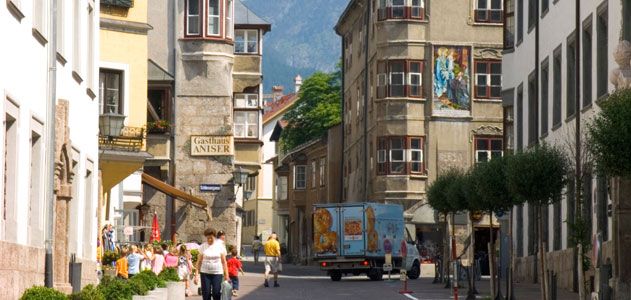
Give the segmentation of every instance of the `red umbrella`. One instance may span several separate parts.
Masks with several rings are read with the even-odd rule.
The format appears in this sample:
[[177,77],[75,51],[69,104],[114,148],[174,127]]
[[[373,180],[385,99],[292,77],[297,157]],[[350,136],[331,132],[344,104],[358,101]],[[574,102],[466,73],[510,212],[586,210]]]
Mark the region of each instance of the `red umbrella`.
[[159,226],[157,215],[155,212],[154,215],[152,223],[152,231],[150,241],[151,242],[155,241],[160,242],[161,240],[161,238]]

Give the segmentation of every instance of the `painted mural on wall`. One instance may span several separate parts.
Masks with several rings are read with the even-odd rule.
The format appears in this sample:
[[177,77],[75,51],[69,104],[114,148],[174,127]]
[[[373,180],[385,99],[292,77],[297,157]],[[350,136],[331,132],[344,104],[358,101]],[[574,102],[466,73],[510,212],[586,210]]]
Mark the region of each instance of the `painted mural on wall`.
[[433,85],[433,100],[435,112],[447,112],[452,111],[454,112],[470,110],[470,77],[470,68],[471,48],[464,46],[434,46]]

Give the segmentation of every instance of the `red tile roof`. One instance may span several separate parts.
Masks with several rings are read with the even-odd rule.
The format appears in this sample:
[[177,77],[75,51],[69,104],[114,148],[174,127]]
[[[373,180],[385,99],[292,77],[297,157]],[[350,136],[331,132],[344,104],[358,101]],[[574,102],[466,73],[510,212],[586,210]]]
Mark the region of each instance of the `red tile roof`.
[[279,100],[275,102],[270,105],[271,109],[265,112],[263,116],[263,122],[265,123],[269,121],[285,111],[298,99],[297,94],[294,93],[283,96]]

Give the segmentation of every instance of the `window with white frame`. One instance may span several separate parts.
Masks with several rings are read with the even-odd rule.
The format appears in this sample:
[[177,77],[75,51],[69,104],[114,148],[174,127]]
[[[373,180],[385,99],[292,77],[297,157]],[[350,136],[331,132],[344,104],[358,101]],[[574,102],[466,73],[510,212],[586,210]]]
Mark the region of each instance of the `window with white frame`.
[[33,0],[33,26],[34,32],[38,33],[42,38],[47,39],[48,37],[48,20],[49,16],[48,11],[48,1],[37,0]]
[[390,0],[391,14],[392,18],[404,18],[406,9],[405,8],[406,1],[404,0]]
[[259,106],[259,101],[258,94],[235,94],[235,104],[234,102],[235,108],[258,108]]
[[[93,195],[92,191],[93,185],[93,172],[90,167],[86,172],[84,189],[85,193],[84,197],[85,199],[84,212],[83,237],[83,255],[85,259],[90,259],[92,254],[92,247],[91,249],[92,241],[93,227],[96,226],[93,222],[93,220],[96,214],[93,210]],[[92,166],[91,162],[88,161],[88,165]]]
[[389,65],[390,69],[389,76],[390,82],[389,89],[389,95],[392,97],[403,97],[405,94],[405,61],[391,61]]
[[82,52],[84,44],[83,40],[82,31],[85,26],[82,23],[82,12],[83,12],[80,0],[74,0],[73,9],[74,9],[73,28],[73,55],[72,59],[73,65],[73,71],[79,76],[82,72],[83,64],[82,66],[83,57],[82,59],[83,54]]
[[31,146],[30,150],[30,174],[29,189],[30,189],[28,213],[29,219],[29,244],[35,246],[41,245],[41,241],[43,229],[42,224],[40,221],[42,214],[42,199],[41,188],[43,179],[41,175],[42,173],[43,159],[43,140],[41,134],[44,125],[35,120],[31,120],[31,124],[34,130],[31,131],[31,137],[30,142]]
[[257,176],[248,176],[244,184],[244,191],[247,191],[252,192],[256,190],[256,186]]
[[307,166],[303,165],[298,165],[294,166],[294,189],[298,189],[298,190],[307,188],[306,187],[306,172]]
[[248,111],[234,111],[234,131],[235,137],[244,138],[258,138],[259,120],[259,110],[252,110]]
[[225,32],[226,38],[231,39],[233,38],[234,34],[234,27],[233,23],[234,17],[234,13],[233,0],[226,0],[224,7],[225,9],[224,16],[225,14]]
[[10,235],[6,226],[7,221],[15,221],[15,206],[18,201],[16,197],[17,193],[17,180],[19,171],[17,167],[18,155],[18,124],[19,108],[6,98],[5,103],[4,136],[4,175],[2,205],[3,203],[1,220],[5,227],[3,231],[0,231],[0,236],[4,240],[13,240],[16,236]]
[[316,176],[317,168],[317,163],[315,160],[311,162],[311,175],[312,183],[311,187],[314,188],[317,186]]
[[475,137],[475,152],[476,154],[475,159],[475,163],[486,162],[494,158],[501,157],[503,156],[503,137]]
[[277,184],[278,188],[278,200],[282,201],[283,200],[287,200],[287,192],[288,180],[287,176],[280,176],[279,175]]
[[319,166],[319,180],[320,186],[325,186],[325,181],[326,163],[326,159],[327,158],[323,157],[320,159]]
[[258,43],[258,30],[236,30],[235,45],[235,53],[254,54],[259,54]]
[[377,98],[382,99],[388,97],[406,97],[419,98],[423,96],[422,81],[422,74],[424,70],[424,61],[418,60],[392,60],[388,61],[379,61],[377,64]]
[[475,89],[475,97],[482,99],[501,99],[501,89],[502,91],[501,82],[502,76],[501,61],[497,60],[475,60],[475,74],[476,78]]
[[400,174],[425,174],[424,153],[424,138],[417,136],[407,137],[395,136],[393,137],[380,137],[377,141],[377,172],[379,175]]
[[422,88],[421,90],[422,82],[422,63],[417,61],[410,61],[408,68],[408,77],[409,93],[410,97],[422,97]]
[[220,10],[220,0],[208,0],[208,4],[207,9],[208,9],[207,28],[207,35],[214,36],[220,36],[220,19],[221,15]]
[[105,69],[100,69],[99,76],[99,94],[100,114],[123,114],[123,72],[119,70]]
[[475,21],[482,23],[497,23],[501,24],[503,21],[503,0],[476,0],[475,13]]
[[378,10],[378,20],[397,19],[414,19],[423,20],[426,18],[425,11],[425,0],[380,0]]
[[187,0],[186,3],[187,8],[186,9],[187,12],[186,17],[187,22],[186,23],[186,31],[187,35],[195,36],[196,35],[201,35],[201,5],[200,0]]

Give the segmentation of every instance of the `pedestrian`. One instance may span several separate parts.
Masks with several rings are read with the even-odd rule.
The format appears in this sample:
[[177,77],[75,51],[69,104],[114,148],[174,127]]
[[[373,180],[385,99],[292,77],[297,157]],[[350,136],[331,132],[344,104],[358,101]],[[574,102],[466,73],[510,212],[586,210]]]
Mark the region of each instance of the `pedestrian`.
[[231,257],[227,260],[228,271],[230,279],[232,286],[232,296],[236,297],[238,296],[239,282],[239,271],[244,276],[244,272],[242,267],[242,263],[237,255],[238,255],[238,251],[234,247],[231,251]]
[[178,255],[177,251],[175,247],[172,246],[168,248],[168,250],[165,255],[165,267],[170,268],[174,268],[178,267]]
[[259,254],[262,244],[260,239],[259,236],[255,235],[252,244],[252,248],[254,263],[257,264],[259,259]]
[[203,300],[221,300],[221,286],[223,281],[230,281],[229,277],[226,256],[226,250],[224,244],[220,242],[214,229],[209,228],[204,231],[204,235],[207,239],[206,242],[201,245],[197,262],[197,269],[199,270],[201,282]]
[[129,277],[128,272],[128,263],[126,255],[127,255],[128,249],[125,245],[121,250],[121,257],[117,260],[116,261],[116,271],[117,277],[121,278],[126,279]]
[[152,261],[154,257],[153,254],[153,248],[151,244],[148,244],[144,246],[143,253],[143,258],[141,265],[141,270],[143,271],[152,269]]
[[265,267],[265,277],[264,286],[269,287],[268,279],[270,271],[274,276],[274,287],[279,287],[278,280],[278,273],[281,267],[280,258],[280,245],[278,241],[275,233],[272,233],[268,239],[264,244],[264,251],[266,256],[264,261]]
[[128,274],[130,279],[132,277],[140,272],[140,263],[144,256],[139,253],[138,254],[138,249],[136,245],[132,245],[131,250],[127,256],[128,268]]
[[162,253],[165,257],[168,253],[168,245],[166,243],[162,243],[160,246],[162,250]]
[[160,274],[164,268],[165,257],[164,257],[162,249],[159,247],[154,247],[153,249],[152,270],[156,275]]
[[191,255],[187,249],[186,245],[180,245],[179,251],[178,264],[178,275],[181,281],[185,282],[185,294],[187,297],[190,295],[189,282],[189,277],[191,273],[192,268]]
[[102,232],[103,250],[104,252],[108,251],[112,251],[115,249],[114,244],[112,239],[113,229],[112,224],[108,224],[103,227]]

